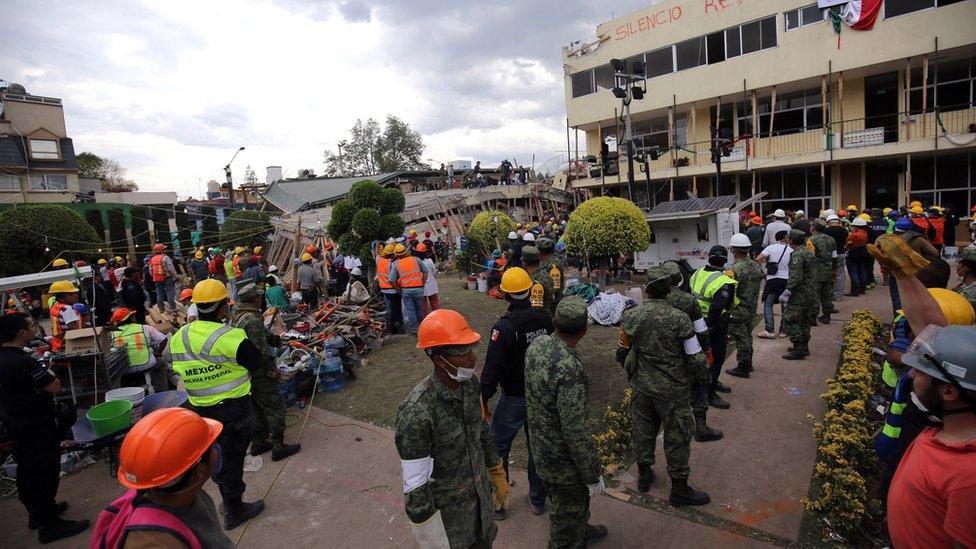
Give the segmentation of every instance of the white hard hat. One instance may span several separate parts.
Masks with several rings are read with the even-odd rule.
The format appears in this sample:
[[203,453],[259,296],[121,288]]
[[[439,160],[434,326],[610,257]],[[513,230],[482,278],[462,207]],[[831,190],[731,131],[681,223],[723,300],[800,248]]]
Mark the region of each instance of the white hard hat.
[[749,238],[744,234],[740,233],[736,233],[731,237],[730,242],[730,246],[736,248],[751,248],[751,242]]
[[270,274],[278,271],[278,267],[275,265],[270,265],[268,270]]
[[806,213],[802,210],[798,210],[793,214],[796,216],[801,216],[805,217]]
[[839,221],[840,219],[837,215],[832,213],[832,214],[827,215],[826,221],[828,222],[835,221]]
[[859,227],[863,227],[867,226],[867,222],[863,219],[859,217],[856,217],[851,223],[851,225]]
[[823,211],[822,216],[823,218],[827,219],[831,216],[836,214],[835,210],[831,209],[827,209]]
[[354,267],[356,268],[352,269],[351,274],[354,276],[361,276],[362,274],[362,272],[360,268],[358,267]]
[[526,242],[535,242],[535,237],[534,233],[530,232],[526,232],[522,239]]
[[508,239],[513,240],[514,240],[518,239],[518,235],[515,231],[511,231],[508,235]]
[[777,209],[773,212],[773,216],[777,218],[785,218],[786,216],[785,211],[781,209]]

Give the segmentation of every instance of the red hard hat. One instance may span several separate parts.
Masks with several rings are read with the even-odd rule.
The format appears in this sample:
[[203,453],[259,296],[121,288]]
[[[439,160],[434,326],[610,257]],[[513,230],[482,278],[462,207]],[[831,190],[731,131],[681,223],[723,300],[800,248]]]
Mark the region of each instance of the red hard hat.
[[416,246],[416,251],[422,253],[427,251],[427,247],[425,243],[421,243]]
[[163,243],[158,243],[153,246],[153,250],[156,252],[164,251],[166,247]]
[[136,312],[122,306],[122,308],[116,309],[113,313],[111,319],[111,324],[118,324],[125,321]]
[[438,309],[426,316],[418,328],[418,339],[417,348],[425,349],[443,346],[460,345],[470,345],[480,341],[481,335],[473,330],[461,314],[453,310],[447,309]]
[[87,266],[87,263],[86,262],[82,260],[79,260],[75,262],[75,266],[81,268],[79,267],[83,267]]
[[[445,218],[446,219],[442,219],[441,224],[446,227],[449,223],[447,219]],[[976,210],[976,207],[974,207],[974,210]]]
[[150,413],[135,424],[122,443],[119,456],[118,479],[123,486],[136,489],[148,489],[164,485],[178,478],[199,461],[205,452],[209,450],[222,430],[222,424],[218,421],[204,418],[189,410],[182,408],[166,408]]
[[311,244],[305,248],[305,252],[311,254],[313,254],[318,251],[317,247]]
[[327,244],[326,242],[325,249],[328,251],[334,249],[334,243],[330,242],[328,242]]
[[431,236],[431,232],[429,231],[425,231],[425,237],[429,237]]
[[191,288],[184,288],[181,292],[179,296],[179,300],[182,301],[189,299],[191,299],[193,294],[193,289]]

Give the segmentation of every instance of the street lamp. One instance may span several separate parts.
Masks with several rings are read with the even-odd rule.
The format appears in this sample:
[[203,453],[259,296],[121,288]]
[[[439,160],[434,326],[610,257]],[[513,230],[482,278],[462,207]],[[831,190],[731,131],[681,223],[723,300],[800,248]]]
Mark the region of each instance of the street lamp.
[[628,198],[633,202],[634,170],[634,160],[635,152],[631,119],[630,105],[633,100],[644,100],[646,86],[646,79],[645,64],[640,61],[632,61],[629,68],[625,60],[612,59],[611,64],[615,78],[615,87],[611,90],[614,96],[621,99],[625,118],[625,131],[624,138],[628,159]]
[[[238,154],[246,148],[242,145],[235,153],[231,160],[226,164],[224,168],[229,194],[229,204],[232,210],[235,204],[233,190],[232,172],[230,166]],[[246,197],[245,195],[244,204],[244,209],[246,209]]]

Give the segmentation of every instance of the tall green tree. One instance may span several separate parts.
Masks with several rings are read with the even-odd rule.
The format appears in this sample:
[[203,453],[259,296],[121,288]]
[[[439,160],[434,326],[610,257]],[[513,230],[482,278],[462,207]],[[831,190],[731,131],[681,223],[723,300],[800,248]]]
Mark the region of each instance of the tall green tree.
[[48,204],[39,204],[11,207],[0,213],[0,276],[12,276],[38,272],[59,256],[71,261],[82,259],[90,262],[98,257],[97,249],[103,247],[102,238],[84,218],[65,206]]
[[324,152],[325,175],[333,177],[367,176],[382,173],[418,169],[424,166],[422,159],[424,148],[423,140],[420,134],[412,129],[406,122],[395,116],[388,114],[383,129],[375,119],[357,120],[351,130],[348,138],[338,142],[336,151],[329,149]]
[[77,155],[76,159],[78,166],[78,177],[89,179],[102,179],[102,166],[103,160],[98,156],[90,152],[85,151]]

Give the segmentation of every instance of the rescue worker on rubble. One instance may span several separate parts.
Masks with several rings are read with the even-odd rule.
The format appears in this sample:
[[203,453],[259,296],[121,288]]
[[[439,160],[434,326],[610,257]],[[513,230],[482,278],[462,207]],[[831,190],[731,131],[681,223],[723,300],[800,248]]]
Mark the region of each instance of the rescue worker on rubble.
[[753,338],[752,333],[755,322],[761,286],[765,276],[763,269],[757,262],[750,258],[751,242],[745,234],[737,233],[731,237],[730,246],[733,257],[733,264],[724,274],[737,281],[736,296],[738,302],[732,309],[729,316],[729,335],[736,347],[737,367],[726,370],[729,375],[742,378],[749,378],[753,369]]
[[250,452],[253,457],[271,450],[272,461],[277,462],[298,452],[301,448],[300,444],[284,444],[286,406],[278,390],[279,373],[276,366],[273,348],[281,344],[280,338],[271,334],[264,325],[261,312],[264,293],[259,286],[246,280],[238,289],[238,300],[235,305],[231,321],[231,325],[244,331],[250,341],[259,352],[263,370],[253,373],[251,380],[251,400],[254,411],[254,426]]
[[[693,295],[681,289],[684,279],[679,265],[673,261],[667,261],[662,266],[670,274],[671,289],[667,296],[667,303],[685,313],[691,321],[698,341],[707,359],[711,356],[711,347],[708,329],[699,306]],[[707,425],[707,412],[709,407],[707,401],[708,383],[703,386],[693,385],[691,395],[691,403],[695,424],[695,440],[699,442],[707,442],[721,439],[724,435],[722,431],[713,428]]]
[[562,268],[554,258],[555,243],[551,238],[543,237],[538,240],[537,245],[540,255],[540,268],[548,272],[552,285],[554,303],[553,311],[562,297],[563,282],[564,278]]
[[[633,445],[639,473],[637,487],[640,492],[648,492],[654,480],[655,447],[658,434],[663,429],[663,444],[671,486],[669,500],[672,505],[706,505],[710,500],[708,494],[697,491],[688,485],[690,444],[695,425],[690,400],[693,386],[706,386],[712,382],[706,359],[698,342],[692,322],[686,314],[668,304],[666,299],[671,289],[671,275],[666,268],[654,267],[647,271],[647,300],[625,313],[622,322],[617,359],[624,367],[633,390],[630,410],[633,424]],[[716,331],[710,335],[714,346]]]
[[67,280],[53,282],[49,288],[49,292],[55,300],[49,311],[51,322],[51,349],[54,353],[64,350],[64,335],[66,331],[82,328],[82,321],[73,306],[79,302],[79,289]]
[[217,441],[221,448],[221,467],[215,477],[224,505],[224,528],[230,530],[262,512],[265,506],[262,500],[245,504],[243,497],[246,488],[243,478],[244,459],[253,434],[254,420],[251,398],[251,374],[264,375],[267,371],[260,352],[249,339],[245,331],[223,324],[228,314],[229,295],[226,287],[217,280],[209,279],[194,286],[192,302],[198,306],[199,319],[180,328],[174,335],[168,347],[171,353],[172,369],[183,379],[192,409],[202,416],[220,421],[225,426]]
[[[551,316],[546,310],[533,304],[531,295],[535,285],[526,270],[515,266],[505,271],[500,287],[509,305],[506,312],[492,328],[481,380],[482,407],[485,412],[485,419],[490,422],[496,448],[505,467],[505,474],[509,475],[508,463],[511,446],[520,429],[525,426],[527,441],[531,435],[528,430],[524,374],[526,350],[533,340],[540,336],[552,333],[554,329]],[[536,472],[529,444],[528,472],[529,490],[529,500],[534,515],[541,515],[545,509],[546,492],[541,479]],[[487,413],[489,401],[494,395],[499,384],[503,392],[496,403],[493,413]],[[507,515],[505,508],[495,508],[495,520],[503,520]],[[531,246],[523,249],[523,260],[527,260]]]
[[157,357],[161,355],[163,350],[162,346],[167,340],[166,336],[153,327],[139,323],[135,315],[135,311],[122,307],[113,312],[110,323],[116,327],[110,334],[115,348],[125,348],[128,356],[129,367],[122,378],[124,386],[142,386],[147,376],[156,391],[165,391],[168,387],[165,370],[157,367]]
[[588,379],[576,350],[578,343],[586,334],[588,317],[585,301],[578,297],[569,297],[556,308],[555,334],[536,337],[525,355],[525,391],[531,426],[530,437],[531,441],[530,458],[534,456],[539,475],[553,503],[550,519],[549,548],[585,547],[607,536],[608,530],[604,525],[590,525],[590,499],[602,493],[605,489],[594,441],[589,426]]
[[315,309],[318,305],[320,291],[320,287],[323,282],[322,270],[313,266],[313,256],[306,251],[300,258],[301,264],[298,268],[297,279],[303,302],[310,308]]
[[522,248],[522,262],[525,270],[530,276],[533,283],[531,289],[531,306],[537,308],[541,308],[548,312],[550,316],[554,314],[555,310],[555,300],[553,286],[553,282],[548,272],[541,268],[541,259],[539,251],[535,246],[527,245]]
[[175,285],[178,275],[175,269],[173,259],[166,254],[166,248],[165,244],[159,243],[153,246],[154,253],[149,262],[149,269],[156,292],[156,301],[160,308],[175,311]]
[[402,303],[396,288],[389,280],[390,267],[395,255],[396,243],[390,242],[384,245],[378,244],[377,248],[379,253],[376,259],[377,272],[376,277],[377,283],[386,303],[386,315],[387,331],[392,334],[403,332]]
[[697,300],[709,330],[712,356],[708,366],[711,382],[707,392],[707,402],[709,406],[721,409],[727,409],[731,407],[727,401],[718,396],[718,392],[728,393],[732,390],[718,380],[726,356],[729,320],[729,311],[740,303],[736,291],[737,281],[726,275],[723,270],[728,260],[728,251],[724,246],[716,245],[709,250],[708,264],[694,272],[690,278],[690,290]]
[[417,347],[424,350],[434,366],[432,373],[415,386],[398,409],[395,422],[395,444],[401,460],[406,513],[411,523],[410,527],[421,547],[487,548],[491,546],[497,533],[491,510],[505,507],[509,490],[502,461],[498,456],[488,424],[482,419],[480,381],[474,376],[476,361],[474,350],[480,337],[458,312],[447,309],[437,309],[420,323]]
[[779,299],[785,304],[783,313],[787,334],[793,345],[782,358],[786,360],[801,360],[809,355],[810,328],[816,323],[816,271],[814,254],[806,247],[807,235],[801,231],[793,230],[789,234],[789,243],[793,251],[790,257],[788,286]]
[[398,290],[401,299],[404,322],[406,331],[411,334],[416,334],[420,322],[424,319],[423,296],[426,280],[429,275],[427,265],[418,257],[411,255],[410,249],[399,243],[394,250],[396,258],[391,264],[389,272],[389,282]]

